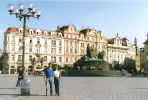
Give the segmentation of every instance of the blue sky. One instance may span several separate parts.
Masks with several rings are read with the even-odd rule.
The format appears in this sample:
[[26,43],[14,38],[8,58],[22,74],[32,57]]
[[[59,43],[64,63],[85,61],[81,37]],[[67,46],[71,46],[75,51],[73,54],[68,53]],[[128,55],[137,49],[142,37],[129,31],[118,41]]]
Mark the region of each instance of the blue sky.
[[[30,3],[35,4],[33,5],[41,10],[41,16],[39,20],[35,19],[34,18],[27,21],[27,26],[32,28],[36,28],[52,30],[56,29],[57,25],[64,26],[62,25],[73,24],[78,28],[76,29],[80,29],[83,27],[90,27],[95,28],[98,30],[102,30],[104,36],[109,37],[115,37],[118,31],[120,37],[127,37],[132,44],[136,36],[138,40],[138,45],[141,47],[143,43],[146,39],[146,35],[148,31],[148,1],[146,0],[93,0],[3,0],[3,3],[1,0],[0,7],[0,39],[3,41],[3,32],[9,27],[14,27],[22,25],[22,22],[15,18],[15,16],[10,16],[8,12],[9,4],[14,4],[16,8],[20,4],[24,4],[26,8]],[[0,48],[3,48],[3,43],[2,41],[0,44]]]

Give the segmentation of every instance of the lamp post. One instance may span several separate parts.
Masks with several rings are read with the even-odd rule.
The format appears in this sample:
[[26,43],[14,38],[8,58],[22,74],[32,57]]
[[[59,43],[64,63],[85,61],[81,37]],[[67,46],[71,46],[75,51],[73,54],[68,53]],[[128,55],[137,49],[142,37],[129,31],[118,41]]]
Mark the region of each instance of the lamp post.
[[23,48],[22,61],[22,65],[24,71],[25,68],[24,64],[25,52],[25,38],[26,24],[26,20],[30,18],[31,17],[39,19],[40,15],[40,11],[35,8],[34,8],[32,4],[30,4],[27,10],[24,9],[24,5],[21,4],[19,7],[20,8],[14,9],[14,5],[10,5],[10,7],[8,11],[11,16],[13,14],[17,17],[15,18],[19,18],[20,22],[23,18]]

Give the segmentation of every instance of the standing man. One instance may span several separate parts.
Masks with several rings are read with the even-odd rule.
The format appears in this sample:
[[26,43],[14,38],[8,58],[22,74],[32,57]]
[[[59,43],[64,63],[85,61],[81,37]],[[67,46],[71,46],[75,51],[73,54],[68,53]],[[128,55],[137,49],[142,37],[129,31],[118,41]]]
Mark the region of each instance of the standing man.
[[24,78],[24,73],[23,68],[19,68],[18,71],[18,78],[16,86],[17,87],[21,86],[21,83]]
[[[44,70],[44,80],[48,81],[50,86],[50,96],[54,95],[53,94],[53,90],[54,82],[54,72],[52,66],[51,62],[50,64],[49,62],[48,68],[47,66]],[[46,84],[46,91],[47,93],[47,82]],[[46,94],[46,95],[47,95],[48,94]]]

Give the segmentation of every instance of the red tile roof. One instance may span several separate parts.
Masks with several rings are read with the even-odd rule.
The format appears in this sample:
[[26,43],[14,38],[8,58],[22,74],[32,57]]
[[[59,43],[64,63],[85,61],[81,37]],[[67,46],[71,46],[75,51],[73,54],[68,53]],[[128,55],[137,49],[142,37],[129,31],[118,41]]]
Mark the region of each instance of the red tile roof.
[[18,28],[9,28],[5,31],[8,32],[18,32]]

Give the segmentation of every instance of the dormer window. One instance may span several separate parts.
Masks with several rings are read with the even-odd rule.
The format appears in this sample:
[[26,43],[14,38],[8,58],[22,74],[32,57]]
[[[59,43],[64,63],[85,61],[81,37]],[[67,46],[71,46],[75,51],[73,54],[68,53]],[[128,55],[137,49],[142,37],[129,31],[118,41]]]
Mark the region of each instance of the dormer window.
[[30,43],[32,43],[32,40],[30,40]]
[[22,33],[23,33],[23,29],[19,29],[19,32]]
[[41,31],[40,30],[36,30],[36,34],[39,35],[41,34]]
[[39,32],[36,32],[37,35],[39,35]]
[[31,36],[33,33],[33,31],[31,29],[30,32]]
[[33,32],[31,30],[30,34],[32,35]]

